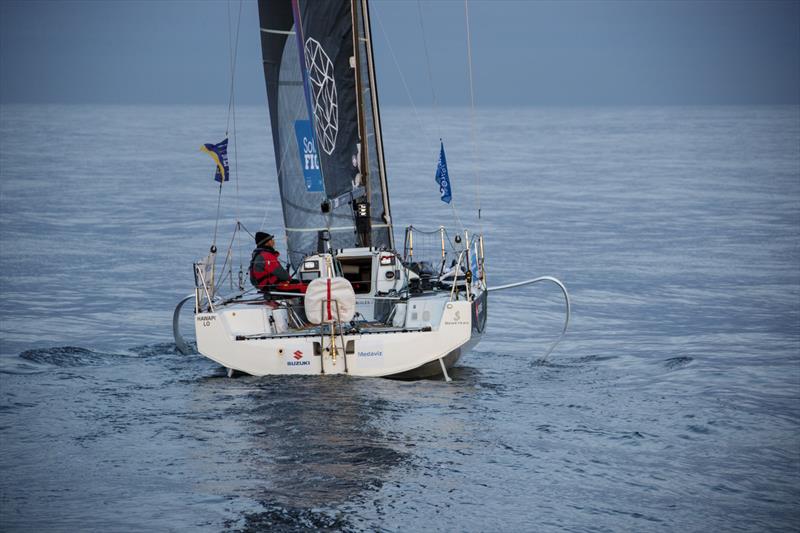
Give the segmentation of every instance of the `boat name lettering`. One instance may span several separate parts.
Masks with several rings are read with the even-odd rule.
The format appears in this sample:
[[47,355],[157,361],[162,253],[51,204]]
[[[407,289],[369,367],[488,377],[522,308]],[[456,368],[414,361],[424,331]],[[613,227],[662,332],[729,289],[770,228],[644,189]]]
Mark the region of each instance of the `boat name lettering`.
[[375,351],[358,351],[357,355],[359,356],[357,357],[383,357],[383,352],[379,350]]
[[204,325],[209,325],[208,322],[216,320],[216,316],[214,315],[197,315],[195,319],[199,322],[203,322],[207,323]]

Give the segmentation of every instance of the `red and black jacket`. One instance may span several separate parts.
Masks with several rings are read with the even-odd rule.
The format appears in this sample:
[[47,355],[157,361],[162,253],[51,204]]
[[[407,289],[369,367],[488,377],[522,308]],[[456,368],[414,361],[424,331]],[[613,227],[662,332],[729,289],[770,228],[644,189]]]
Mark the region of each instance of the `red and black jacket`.
[[253,251],[249,268],[250,278],[252,284],[259,289],[264,289],[281,281],[285,281],[291,279],[288,273],[283,267],[278,260],[279,252],[270,247],[264,248],[257,248]]

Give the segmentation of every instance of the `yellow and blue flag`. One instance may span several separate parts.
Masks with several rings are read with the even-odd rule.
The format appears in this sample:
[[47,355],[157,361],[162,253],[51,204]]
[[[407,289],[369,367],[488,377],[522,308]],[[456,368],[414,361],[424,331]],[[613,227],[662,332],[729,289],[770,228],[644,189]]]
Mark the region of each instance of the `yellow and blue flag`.
[[440,190],[440,197],[443,202],[450,203],[452,198],[452,191],[443,144],[440,140],[441,145],[439,158],[435,178]]
[[228,139],[226,138],[218,144],[205,144],[201,147],[201,151],[205,152],[210,155],[216,164],[216,169],[215,180],[221,183],[225,181],[229,181],[229,170],[227,149],[228,143]]

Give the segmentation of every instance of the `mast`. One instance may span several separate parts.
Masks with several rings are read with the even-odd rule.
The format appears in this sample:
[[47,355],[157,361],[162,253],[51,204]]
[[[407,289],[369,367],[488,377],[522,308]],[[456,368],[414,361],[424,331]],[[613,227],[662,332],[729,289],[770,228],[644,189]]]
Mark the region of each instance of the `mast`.
[[383,220],[388,227],[388,235],[390,248],[394,248],[394,239],[389,198],[387,177],[382,140],[382,134],[376,77],[374,63],[368,0],[361,0],[363,21],[366,44],[367,67],[369,79],[369,86],[372,103],[373,125],[376,143],[376,151],[381,191],[384,207],[382,215]]
[[351,9],[353,52],[351,64],[354,69],[359,143],[358,148],[359,159],[357,181],[364,186],[365,198],[353,200],[356,222],[356,231],[360,246],[370,247],[372,240],[372,230],[370,216],[370,205],[369,200],[371,193],[369,170],[367,140],[367,130],[365,121],[362,91],[359,32],[357,9],[357,0],[351,0]]

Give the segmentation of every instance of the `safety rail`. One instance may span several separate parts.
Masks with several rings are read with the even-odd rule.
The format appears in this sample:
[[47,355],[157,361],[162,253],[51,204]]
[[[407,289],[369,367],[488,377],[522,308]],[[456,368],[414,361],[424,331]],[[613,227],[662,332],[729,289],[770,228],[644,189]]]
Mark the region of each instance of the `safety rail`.
[[195,313],[198,313],[208,308],[211,312],[215,311],[213,302],[215,294],[213,282],[213,269],[208,269],[208,264],[205,260],[194,263],[195,287]]
[[405,230],[405,235],[403,251],[403,259],[406,265],[428,265],[432,266],[438,263],[438,273],[434,276],[439,279],[452,272],[454,277],[453,282],[452,297],[458,298],[458,291],[456,287],[460,278],[464,279],[468,288],[467,293],[470,300],[476,289],[486,288],[486,276],[484,256],[484,238],[482,234],[472,234],[467,230],[454,232],[453,236],[443,225],[434,230],[425,230],[409,225]]
[[[484,240],[482,234],[472,235],[466,230],[451,235],[443,226],[431,231],[422,230],[408,225],[403,252],[403,263],[410,268],[417,268],[421,278],[427,273],[434,290],[449,290],[449,301],[458,300],[463,294],[469,302],[482,290],[486,289],[486,281],[484,261]],[[240,286],[238,292],[226,295],[219,291],[222,283],[215,284],[215,266],[216,255],[213,251],[193,265],[195,284],[194,296],[195,302],[195,313],[214,312],[221,306],[231,303],[260,304],[271,298],[278,299],[303,298],[303,293],[277,290],[267,292],[267,298],[253,287],[247,290]],[[388,302],[377,321],[391,324],[402,309],[400,305],[417,295],[425,293],[411,292],[407,283],[400,291],[377,295],[360,293],[356,295],[357,300],[371,302]],[[428,257],[439,262],[438,272],[422,271],[417,260]],[[304,320],[290,311],[290,321],[294,327],[302,328]],[[291,305],[286,305],[292,312]]]

